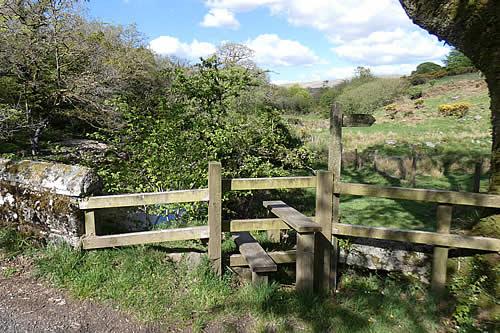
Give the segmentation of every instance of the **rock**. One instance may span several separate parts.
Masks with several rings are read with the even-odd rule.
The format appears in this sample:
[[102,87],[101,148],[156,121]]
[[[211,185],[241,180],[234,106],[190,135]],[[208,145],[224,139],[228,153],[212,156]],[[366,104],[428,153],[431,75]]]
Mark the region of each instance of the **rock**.
[[394,145],[398,142],[395,140],[386,140],[386,144],[390,145]]
[[18,229],[34,231],[41,237],[50,242],[65,242],[75,247],[79,245],[80,237],[84,232],[84,223],[83,212],[78,209],[78,199],[84,196],[99,193],[101,189],[101,183],[98,177],[91,169],[75,165],[68,165],[52,163],[31,161],[13,161],[5,159],[0,159],[0,222],[15,225]]
[[435,148],[436,146],[436,144],[431,142],[425,142],[425,145],[430,148]]
[[101,184],[96,174],[89,168],[76,165],[69,165],[25,160],[23,161],[14,161],[0,158],[0,182],[5,182],[25,187],[34,190],[49,191],[58,194],[76,197],[82,197],[94,192],[101,188]]

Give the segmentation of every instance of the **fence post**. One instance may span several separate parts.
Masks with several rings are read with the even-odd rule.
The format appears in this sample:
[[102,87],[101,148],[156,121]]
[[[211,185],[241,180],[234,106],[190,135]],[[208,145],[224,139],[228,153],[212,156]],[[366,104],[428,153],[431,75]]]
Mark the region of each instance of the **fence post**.
[[299,233],[298,231],[297,235],[296,270],[296,287],[297,291],[302,292],[309,292],[313,291],[314,287],[314,257],[315,237],[315,233]]
[[[338,104],[334,102],[330,115],[330,139],[328,163],[328,170],[333,171],[333,181],[334,185],[340,182],[341,170],[342,142],[342,112]],[[331,265],[332,269],[331,274],[331,288],[336,291],[337,288],[338,265],[339,255],[339,250],[338,239],[332,235],[332,261]],[[339,203],[340,205],[339,195],[334,195],[332,203],[332,223],[339,223]]]
[[96,235],[95,224],[95,217],[94,210],[86,210],[85,213],[85,235],[88,237],[94,236]]
[[472,188],[472,192],[477,193],[481,192],[480,191],[480,185],[482,170],[483,165],[483,161],[482,159],[475,163],[474,171]]
[[214,270],[218,275],[222,275],[222,256],[221,252],[222,232],[222,190],[221,167],[221,163],[217,162],[209,162],[208,183],[209,193],[208,216],[209,236],[208,251],[208,255]]
[[333,171],[318,171],[316,176],[317,180],[316,197],[316,222],[322,226],[322,232],[316,233],[316,243],[315,264],[316,268],[315,277],[315,288],[319,291],[326,292],[331,289],[332,273],[332,235],[333,189]]
[[[437,294],[442,294],[445,289],[447,270],[448,248],[445,247],[435,246],[433,251],[432,270],[432,274],[431,289]],[[437,233],[449,233],[451,225],[452,215],[452,210],[453,206],[449,205],[441,204],[437,206]]]

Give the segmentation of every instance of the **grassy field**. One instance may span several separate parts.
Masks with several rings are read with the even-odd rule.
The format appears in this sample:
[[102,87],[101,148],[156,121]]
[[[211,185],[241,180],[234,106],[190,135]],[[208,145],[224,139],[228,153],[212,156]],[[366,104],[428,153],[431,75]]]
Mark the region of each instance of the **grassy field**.
[[[416,109],[412,100],[405,96],[399,98],[394,104],[398,111],[393,118],[382,108],[375,110],[376,123],[372,127],[350,128],[343,128],[343,136],[344,152],[351,152],[356,148],[361,156],[376,151],[379,156],[389,156],[410,157],[413,150],[417,152],[422,160],[417,169],[416,188],[442,189],[460,191],[471,191],[473,178],[472,171],[474,163],[480,159],[488,160],[491,149],[491,130],[488,92],[485,82],[479,74],[467,74],[452,77],[448,77],[423,85],[423,108]],[[377,198],[343,196],[341,200],[341,214],[342,222],[346,223],[425,230],[435,230],[435,205],[423,203]],[[317,114],[310,114],[301,116],[284,116],[312,149],[318,152],[321,162],[319,167],[326,168],[329,120]],[[396,179],[374,170],[370,164],[358,170],[349,166],[343,167],[342,181],[408,187],[410,181]],[[461,119],[439,116],[438,105],[452,102],[469,102],[472,106],[467,115]],[[460,229],[471,224],[463,221],[463,216],[455,217],[453,228]],[[483,173],[481,180],[481,191],[487,191],[488,183],[488,173]],[[443,170],[443,165],[448,163],[453,167],[448,170]],[[474,217],[474,210],[465,211]]]

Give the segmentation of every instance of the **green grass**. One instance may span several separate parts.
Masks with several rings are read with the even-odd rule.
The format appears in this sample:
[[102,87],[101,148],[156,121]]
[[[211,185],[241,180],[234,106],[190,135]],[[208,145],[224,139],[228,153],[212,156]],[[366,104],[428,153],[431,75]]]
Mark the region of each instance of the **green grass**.
[[202,328],[211,323],[222,322],[228,328],[236,317],[246,321],[250,331],[265,331],[288,332],[292,331],[323,332],[331,330],[337,332],[429,332],[438,331],[440,316],[431,298],[420,284],[401,280],[396,276],[387,278],[373,274],[348,271],[343,275],[340,293],[336,297],[321,298],[298,294],[292,289],[274,283],[268,286],[239,285],[233,276],[228,273],[221,280],[213,274],[206,259],[196,269],[190,269],[185,263],[175,264],[165,261],[165,253],[157,248],[144,246],[86,252],[76,252],[66,247],[49,247],[39,253],[36,263],[38,276],[47,280],[59,287],[69,290],[75,297],[85,299],[89,298],[113,304],[145,321],[159,321],[168,326]]

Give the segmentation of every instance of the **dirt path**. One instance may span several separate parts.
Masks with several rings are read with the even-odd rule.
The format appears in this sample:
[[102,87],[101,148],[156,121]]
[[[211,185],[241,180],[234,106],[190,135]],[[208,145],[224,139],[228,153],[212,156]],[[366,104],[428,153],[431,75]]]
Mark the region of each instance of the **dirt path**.
[[62,292],[49,287],[30,277],[20,276],[5,278],[0,276],[0,332],[11,333],[31,332],[35,333],[56,332],[118,332],[122,333],[135,332],[144,332],[152,333],[170,331],[154,325],[145,325],[137,322],[126,315],[108,306],[87,301],[73,300]]

